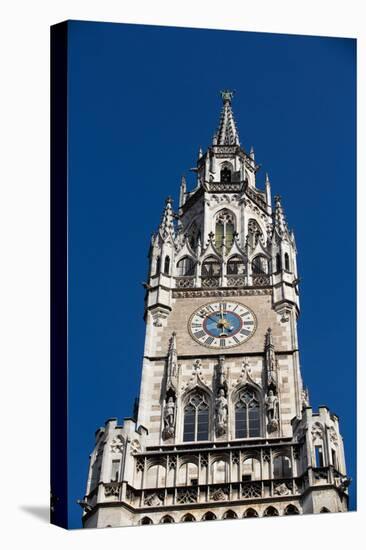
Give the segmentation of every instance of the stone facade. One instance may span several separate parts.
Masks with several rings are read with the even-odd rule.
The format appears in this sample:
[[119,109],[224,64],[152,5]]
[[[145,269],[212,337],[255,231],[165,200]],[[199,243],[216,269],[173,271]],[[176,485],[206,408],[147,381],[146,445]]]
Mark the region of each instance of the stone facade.
[[268,175],[263,192],[256,187],[257,166],[253,149],[247,154],[241,146],[232,110],[232,93],[225,90],[219,128],[205,154],[200,150],[196,167],[197,180],[195,188],[189,192],[184,177],[181,184],[178,213],[173,212],[171,199],[167,198],[159,229],[151,240],[149,278],[146,284],[145,314],[146,334],[139,402],[135,417],[120,424],[113,418],[97,431],[95,447],[91,455],[86,494],[81,503],[84,527],[101,527],[343,511],[347,510],[349,480],[346,474],[342,437],[339,432],[338,418],[324,406],[314,413],[301,377],[296,323],[300,312],[295,237],[288,228],[280,198],[276,196],[273,207]]

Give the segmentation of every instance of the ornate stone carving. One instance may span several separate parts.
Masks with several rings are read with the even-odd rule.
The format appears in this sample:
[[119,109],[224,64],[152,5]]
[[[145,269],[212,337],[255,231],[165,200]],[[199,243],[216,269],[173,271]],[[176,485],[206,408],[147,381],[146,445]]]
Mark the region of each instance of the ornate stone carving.
[[315,422],[312,427],[311,432],[313,442],[314,441],[318,439],[322,439],[324,430],[322,424],[318,423],[320,422]]
[[201,455],[200,460],[201,467],[207,467],[208,465],[208,455]]
[[265,449],[263,451],[263,460],[266,462],[270,462],[270,451]]
[[225,434],[227,430],[227,413],[228,409],[227,400],[225,394],[225,389],[221,388],[216,399],[215,404],[216,419],[217,435],[220,436]]
[[215,501],[218,501],[227,500],[229,496],[229,493],[227,488],[222,488],[220,487],[212,492],[211,495],[211,499]]
[[302,409],[308,407],[309,405],[309,397],[308,390],[309,389],[305,388],[301,390],[301,399]]
[[268,394],[265,399],[266,408],[266,412],[268,420],[268,427],[269,431],[274,431],[278,429],[279,422],[278,399],[276,395],[274,394],[273,390],[269,390]]
[[185,290],[173,289],[173,298],[181,298],[204,297],[226,297],[245,296],[272,295],[272,289],[239,289],[217,290],[202,290],[200,289],[188,291]]
[[169,397],[167,402],[164,408],[164,423],[163,438],[166,439],[173,438],[175,431],[174,427],[175,425],[175,405],[173,397]]
[[275,494],[280,496],[284,496],[288,495],[292,493],[290,483],[280,482],[282,483],[275,484],[274,492]]
[[117,481],[117,483],[113,483],[113,482],[104,485],[104,492],[106,497],[113,496],[119,496],[120,485]]
[[155,507],[163,505],[164,501],[164,498],[162,494],[158,493],[153,493],[151,494],[146,496],[144,500],[144,504],[147,506],[151,507]]
[[141,446],[138,440],[137,441],[136,439],[131,442],[130,449],[131,454],[133,454],[141,451]]
[[338,445],[338,437],[336,431],[332,425],[329,429],[329,435],[331,443],[336,446]]
[[252,277],[253,285],[256,286],[268,286],[270,283],[270,276],[261,274],[262,275],[253,275]]
[[122,436],[120,435],[118,435],[113,438],[113,439],[110,446],[111,453],[116,454],[121,454],[123,450],[124,446],[124,441]]
[[193,503],[197,502],[198,493],[197,488],[193,487],[187,489],[185,488],[181,488],[177,490],[177,500],[178,504],[186,504]]
[[232,464],[239,464],[240,460],[240,455],[238,451],[236,451],[232,453]]
[[167,461],[168,459],[168,468],[169,470],[176,469],[177,463],[177,459],[176,455],[169,455]]
[[254,498],[261,497],[261,484],[259,483],[254,483],[250,482],[248,483],[244,483],[242,487],[242,497],[245,498]]
[[195,286],[195,277],[193,276],[182,276],[180,277],[176,277],[175,279],[175,283],[177,288],[194,288]]

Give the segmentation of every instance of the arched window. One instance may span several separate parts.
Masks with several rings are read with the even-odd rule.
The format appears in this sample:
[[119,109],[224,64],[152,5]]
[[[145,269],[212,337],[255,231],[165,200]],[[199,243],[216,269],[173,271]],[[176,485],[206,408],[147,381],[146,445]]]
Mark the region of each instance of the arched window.
[[276,272],[280,272],[282,270],[282,266],[281,255],[278,253],[276,256]]
[[183,516],[181,521],[184,522],[192,522],[196,521],[194,516],[192,514],[188,513],[187,514]]
[[248,508],[244,513],[244,518],[253,517],[258,517],[258,513],[252,508]]
[[260,480],[262,476],[261,475],[261,465],[259,460],[255,458],[248,458],[244,460],[242,467],[242,481],[247,481]]
[[209,408],[207,398],[203,392],[194,392],[190,397],[184,409],[184,426],[183,441],[201,441],[208,440],[209,432]]
[[160,272],[161,259],[159,255],[156,259],[156,263],[155,274],[159,274]]
[[244,275],[245,273],[245,265],[242,259],[238,256],[234,256],[228,261],[227,266],[227,275]]
[[231,170],[226,166],[225,166],[221,169],[220,174],[220,179],[221,183],[230,183],[231,181]]
[[155,488],[160,486],[164,484],[166,475],[166,470],[165,465],[161,464],[154,464],[149,466],[146,474],[144,483],[146,488]]
[[169,275],[170,269],[170,257],[168,256],[165,257],[164,266],[164,274]]
[[291,504],[289,504],[286,508],[284,512],[285,515],[297,515],[300,513],[297,507]]
[[212,464],[211,469],[211,475],[212,483],[226,483],[228,480],[228,476],[229,466],[227,461],[223,460],[217,460]]
[[178,485],[182,485],[186,486],[195,484],[198,479],[198,466],[195,462],[188,461],[181,465],[178,471],[177,480]]
[[330,510],[325,507],[322,507],[321,511],[320,509],[320,513],[330,513]]
[[263,256],[260,255],[255,257],[252,261],[252,270],[253,274],[267,274],[268,272],[268,259]]
[[291,460],[289,456],[285,456],[281,455],[282,456],[276,456],[273,460],[273,473],[275,478],[281,478],[292,477],[292,473]]
[[224,520],[229,519],[237,519],[238,517],[236,513],[232,510],[229,510],[224,513],[223,518]]
[[217,259],[213,257],[209,257],[203,262],[201,271],[202,277],[219,277],[221,274],[221,264]]
[[202,518],[202,521],[208,521],[215,520],[217,519],[215,514],[213,512],[209,511],[207,512],[206,512]]
[[285,253],[284,258],[285,266],[285,270],[290,271],[290,266],[289,257],[288,253]]
[[153,521],[147,516],[146,516],[141,519],[141,525],[149,525],[153,524]]
[[247,386],[240,394],[235,406],[235,434],[236,438],[260,437],[260,407],[258,399],[257,399],[254,391]]
[[266,517],[279,516],[279,513],[277,509],[272,506],[270,506],[264,511],[263,516]]
[[234,220],[234,215],[227,210],[223,210],[218,213],[216,218],[215,231],[215,243],[216,247],[220,250],[224,245],[229,251],[233,243],[235,227]]
[[187,276],[194,275],[194,263],[191,257],[186,256],[177,262],[177,276]]
[[162,518],[160,523],[164,524],[167,523],[174,523],[174,519],[171,516],[167,515]]

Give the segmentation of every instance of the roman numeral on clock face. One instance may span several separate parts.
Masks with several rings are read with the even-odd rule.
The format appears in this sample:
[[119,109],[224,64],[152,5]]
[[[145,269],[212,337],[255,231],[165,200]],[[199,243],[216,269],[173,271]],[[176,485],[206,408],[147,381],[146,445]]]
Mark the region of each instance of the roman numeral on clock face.
[[246,335],[246,336],[252,333],[250,332],[252,331],[245,329],[241,329],[240,332],[240,334]]
[[225,339],[220,339],[220,347],[225,347],[226,345],[226,343]]
[[209,336],[209,338],[208,336],[204,342],[207,345],[211,345],[214,340],[214,337]]
[[240,342],[240,340],[235,336],[232,337],[232,338],[235,342],[235,343],[239,344]]
[[205,332],[202,330],[198,331],[197,330],[194,334],[194,336],[198,338],[203,338],[201,337],[205,336]]

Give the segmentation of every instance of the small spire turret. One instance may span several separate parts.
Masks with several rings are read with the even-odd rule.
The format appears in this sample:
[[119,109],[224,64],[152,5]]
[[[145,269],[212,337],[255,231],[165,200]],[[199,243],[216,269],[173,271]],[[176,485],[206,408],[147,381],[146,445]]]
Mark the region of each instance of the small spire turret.
[[227,90],[219,92],[223,101],[223,106],[220,119],[219,127],[213,141],[213,145],[240,145],[239,139],[239,135],[237,130],[236,125],[231,106],[231,103],[234,92]]
[[287,225],[283,209],[281,202],[281,199],[279,195],[276,195],[275,198],[274,222],[275,229],[277,229],[277,232],[281,235],[289,231],[288,230]]
[[161,236],[164,240],[170,235],[174,237],[175,232],[174,228],[174,224],[173,222],[174,216],[172,208],[172,203],[173,201],[171,197],[167,197],[166,201],[166,205],[164,210],[159,228],[159,232]]

